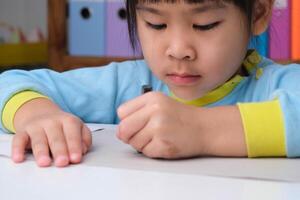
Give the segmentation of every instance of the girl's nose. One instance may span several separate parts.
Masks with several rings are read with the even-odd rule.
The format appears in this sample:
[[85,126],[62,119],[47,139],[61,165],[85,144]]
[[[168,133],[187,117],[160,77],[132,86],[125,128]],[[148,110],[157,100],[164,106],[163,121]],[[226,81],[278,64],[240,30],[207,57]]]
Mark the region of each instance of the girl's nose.
[[169,58],[179,60],[193,61],[196,57],[196,52],[192,45],[180,38],[178,38],[175,40],[170,41],[170,45],[168,47],[166,51],[166,54]]

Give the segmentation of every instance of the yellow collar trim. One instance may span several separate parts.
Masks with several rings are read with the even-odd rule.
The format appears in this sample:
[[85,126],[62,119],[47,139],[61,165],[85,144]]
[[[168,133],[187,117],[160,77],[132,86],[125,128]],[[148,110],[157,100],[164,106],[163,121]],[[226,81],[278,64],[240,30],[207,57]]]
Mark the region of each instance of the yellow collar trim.
[[[181,99],[177,97],[171,91],[171,97],[178,101],[187,105],[191,105],[199,107],[214,103],[220,100],[226,96],[233,91],[236,86],[245,78],[239,75],[236,75],[228,81],[226,83],[210,92],[205,95],[204,96],[194,100],[187,100]],[[249,74],[255,69],[256,69],[258,64],[261,62],[261,58],[257,51],[253,50],[249,50],[247,56],[244,61],[243,63],[243,67],[247,70]]]
[[245,59],[243,62],[243,66],[247,71],[250,75],[253,71],[253,70],[257,68],[259,66],[257,66],[261,61],[262,59],[258,52],[254,50],[249,50]]
[[203,106],[216,102],[228,95],[243,79],[243,77],[239,75],[236,75],[231,79],[221,86],[210,92],[204,96],[197,99],[188,101],[186,100],[181,99],[177,97],[172,93],[171,92],[171,97],[178,101],[187,105],[191,105],[200,107]]

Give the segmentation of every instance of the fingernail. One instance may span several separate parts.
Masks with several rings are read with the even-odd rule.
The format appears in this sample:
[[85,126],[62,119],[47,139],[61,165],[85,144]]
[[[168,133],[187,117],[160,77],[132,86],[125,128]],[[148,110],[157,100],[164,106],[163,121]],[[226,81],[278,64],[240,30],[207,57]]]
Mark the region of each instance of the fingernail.
[[43,156],[40,156],[37,160],[37,162],[40,167],[45,167],[50,165],[51,161],[51,159],[47,156],[41,155]]
[[22,162],[24,159],[24,155],[20,153],[16,152],[14,152],[12,156],[13,161],[17,163]]
[[58,156],[55,160],[55,166],[60,167],[66,166],[69,162],[68,158],[65,156]]
[[70,157],[70,158],[72,162],[77,162],[75,163],[80,162],[81,158],[81,155],[77,153],[72,153]]

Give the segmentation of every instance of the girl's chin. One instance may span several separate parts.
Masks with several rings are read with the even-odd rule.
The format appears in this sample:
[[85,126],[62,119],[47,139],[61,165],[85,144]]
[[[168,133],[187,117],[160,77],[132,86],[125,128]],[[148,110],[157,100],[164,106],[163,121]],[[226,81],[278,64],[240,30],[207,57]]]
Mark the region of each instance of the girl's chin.
[[189,90],[189,89],[185,87],[186,88],[170,87],[172,94],[176,96],[175,97],[183,100],[188,101],[194,100],[199,98],[203,95],[201,94],[200,94],[191,90]]

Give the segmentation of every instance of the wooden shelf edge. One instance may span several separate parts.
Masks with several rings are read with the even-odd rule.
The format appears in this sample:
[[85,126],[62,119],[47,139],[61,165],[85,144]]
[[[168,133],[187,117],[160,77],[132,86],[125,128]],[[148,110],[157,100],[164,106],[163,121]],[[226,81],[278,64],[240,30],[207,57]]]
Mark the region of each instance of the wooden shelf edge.
[[121,62],[131,60],[136,60],[141,58],[129,57],[88,57],[74,56],[66,55],[62,57],[61,63],[49,63],[50,67],[55,70],[58,71],[64,71],[77,68],[84,67],[103,66],[108,64],[112,62]]

